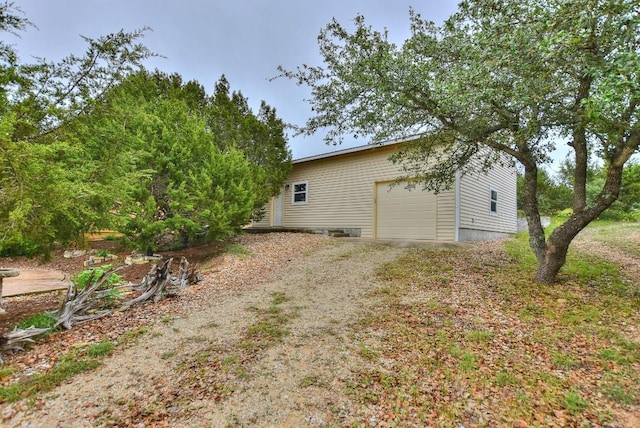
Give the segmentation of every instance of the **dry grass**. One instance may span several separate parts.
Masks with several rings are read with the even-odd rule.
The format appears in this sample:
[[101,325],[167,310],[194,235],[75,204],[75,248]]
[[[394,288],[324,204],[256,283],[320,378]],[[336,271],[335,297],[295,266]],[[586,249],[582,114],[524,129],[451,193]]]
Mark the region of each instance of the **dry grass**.
[[[530,258],[525,237],[504,243],[484,243],[465,251],[415,250],[379,269],[378,274],[385,282],[382,304],[361,330],[360,339],[368,351],[362,356],[364,368],[346,390],[362,407],[362,421],[368,425],[395,426],[634,426],[640,419],[640,356],[639,327],[640,291],[636,282],[629,279],[617,264],[583,252],[573,251],[558,285],[546,287],[532,283],[534,263]],[[615,251],[615,242],[625,242],[624,250],[630,244],[608,233],[607,241]]]

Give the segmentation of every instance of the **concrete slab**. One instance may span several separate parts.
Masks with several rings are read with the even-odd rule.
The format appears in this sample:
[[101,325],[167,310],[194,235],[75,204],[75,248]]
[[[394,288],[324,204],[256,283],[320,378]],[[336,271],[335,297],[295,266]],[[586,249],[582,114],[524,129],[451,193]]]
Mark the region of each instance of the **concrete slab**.
[[70,282],[70,278],[64,272],[52,270],[35,270],[21,269],[19,275],[15,277],[4,278],[3,282],[2,297],[14,296],[28,294],[33,294],[58,290],[66,290]]
[[378,239],[355,237],[341,237],[335,239],[357,242],[385,245],[398,248],[422,248],[427,249],[450,248],[469,248],[472,244],[463,242],[443,241],[416,240],[396,239]]

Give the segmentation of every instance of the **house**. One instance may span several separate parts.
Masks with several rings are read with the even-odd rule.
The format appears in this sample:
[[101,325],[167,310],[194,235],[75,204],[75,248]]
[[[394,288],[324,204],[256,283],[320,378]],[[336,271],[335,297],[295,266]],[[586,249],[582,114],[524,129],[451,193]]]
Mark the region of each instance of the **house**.
[[266,207],[266,215],[262,220],[251,225],[252,231],[277,229],[286,230],[306,230],[328,233],[339,231],[352,236],[379,239],[447,241],[481,240],[507,236],[517,231],[516,186],[516,168],[497,165],[486,174],[457,174],[453,189],[436,194],[422,190],[420,185],[409,191],[404,184],[392,185],[401,174],[400,168],[387,158],[398,149],[401,142],[393,142],[380,145],[367,145],[294,160],[291,172],[279,196],[273,198]]

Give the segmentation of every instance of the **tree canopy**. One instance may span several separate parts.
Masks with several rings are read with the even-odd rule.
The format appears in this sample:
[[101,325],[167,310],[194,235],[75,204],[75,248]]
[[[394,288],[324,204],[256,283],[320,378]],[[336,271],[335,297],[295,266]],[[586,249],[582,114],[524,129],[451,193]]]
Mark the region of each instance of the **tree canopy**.
[[[148,28],[131,32],[122,31],[94,39],[83,37],[88,47],[82,56],[71,55],[56,63],[37,58],[34,64],[22,63],[10,43],[0,40],[0,232],[0,254],[46,253],[56,244],[82,240],[86,232],[107,228],[119,230],[140,249],[151,250],[170,237],[181,243],[223,238],[238,231],[278,191],[290,168],[290,153],[287,147],[285,127],[273,108],[263,101],[257,115],[252,112],[245,97],[239,92],[230,93],[230,86],[223,75],[210,97],[197,81],[184,82],[179,75],[145,71],[143,62],[154,55],[140,41]],[[5,37],[26,30],[31,24],[13,3],[0,3],[0,31]]]
[[[128,74],[140,68],[143,60],[155,55],[139,42],[147,29],[142,29],[130,33],[122,31],[95,39],[84,38],[89,48],[83,56],[70,55],[58,63],[51,63],[39,58],[34,64],[22,63],[10,43],[0,42],[0,127],[3,131],[0,140],[0,229],[2,233],[0,251],[7,253],[47,251],[56,242],[67,242],[77,239],[82,231],[87,231],[96,220],[98,210],[105,208],[104,202],[115,197],[100,193],[91,183],[86,148],[67,138],[69,126],[78,118],[93,114],[98,103],[109,89],[120,83]],[[27,29],[31,24],[13,3],[0,3],[1,28],[3,35],[16,34]]]
[[[524,208],[529,224],[530,244],[540,265],[535,279],[541,283],[553,283],[566,258],[568,247],[578,232],[610,206],[619,196],[623,166],[640,146],[639,104],[640,96],[640,16],[635,0],[576,0],[564,2],[497,0],[469,0],[461,2],[457,11],[440,27],[410,10],[411,36],[400,46],[390,42],[386,32],[367,27],[364,16],[356,16],[352,30],[334,20],[321,31],[318,40],[323,66],[303,65],[292,71],[281,68],[282,74],[312,88],[310,102],[315,114],[300,130],[308,135],[328,128],[325,141],[339,144],[345,134],[372,138],[374,142],[420,136],[396,157],[406,174],[423,180],[426,189],[438,191],[451,185],[456,170],[463,174],[474,168],[488,169],[505,154],[524,168]],[[557,144],[568,144],[574,165],[572,215],[547,238],[541,224],[537,194],[539,168],[548,163]],[[594,198],[587,198],[587,169],[592,156],[602,157],[606,173],[602,184]]]
[[233,148],[242,152],[250,163],[252,167],[256,198],[253,213],[254,218],[260,217],[262,208],[272,196],[276,196],[280,191],[283,184],[291,169],[291,153],[288,148],[285,130],[286,125],[276,114],[276,110],[268,105],[265,101],[261,102],[258,113],[254,114],[249,107],[248,100],[240,91],[231,91],[229,83],[224,75],[216,83],[214,93],[207,101],[203,110],[204,118],[207,126],[215,136],[217,146],[222,150]]
[[264,119],[253,114],[245,98],[238,92],[228,96],[229,84],[223,76],[216,86],[216,93],[209,97],[199,82],[191,81],[184,83],[179,75],[144,70],[132,75],[108,93],[104,114],[88,117],[83,132],[73,131],[86,141],[99,140],[91,153],[100,153],[102,147],[111,152],[116,148],[124,158],[117,165],[119,177],[129,176],[129,192],[118,201],[117,209],[112,212],[113,227],[122,232],[139,246],[147,250],[155,249],[160,241],[172,236],[187,244],[197,236],[205,240],[220,239],[237,232],[280,186],[290,167],[290,154],[286,146],[283,122],[275,116],[275,111],[263,102],[261,111],[271,113]]

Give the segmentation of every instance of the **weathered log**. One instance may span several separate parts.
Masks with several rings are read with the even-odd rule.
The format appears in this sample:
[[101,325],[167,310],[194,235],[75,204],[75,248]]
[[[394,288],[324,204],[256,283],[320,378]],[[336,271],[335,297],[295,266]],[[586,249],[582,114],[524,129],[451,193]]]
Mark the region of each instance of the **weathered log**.
[[20,329],[16,328],[11,333],[7,333],[0,337],[0,349],[5,350],[11,349],[15,347],[17,343],[24,342],[33,342],[32,337],[40,335],[45,333],[49,331],[49,328],[36,328],[35,326],[31,326],[26,329]]
[[184,288],[191,284],[200,281],[199,273],[195,267],[191,268],[187,259],[182,257],[177,276],[172,276],[170,270],[173,259],[169,259],[164,262],[162,266],[154,265],[145,277],[140,284],[132,286],[133,289],[142,293],[139,296],[124,303],[123,306],[128,307],[136,304],[159,301],[162,297],[178,295],[177,289]]
[[198,266],[196,263],[191,269],[188,274],[187,276],[188,282],[188,284],[195,284],[201,281],[201,278],[199,274]]
[[188,261],[185,257],[182,257],[179,269],[178,277],[172,278],[172,283],[180,288],[184,288],[191,284],[194,284],[200,281],[199,273],[197,269],[197,264],[190,268],[190,265]]
[[[61,325],[68,330],[75,323],[101,318],[113,312],[109,309],[104,309],[104,296],[106,292],[99,290],[110,275],[125,267],[121,266],[103,273],[99,278],[95,279],[95,272],[90,275],[86,286],[78,292],[78,286],[72,282],[69,286],[63,305],[58,311],[51,313],[57,320],[56,326]],[[141,291],[140,295],[123,303],[123,307],[129,307],[133,305],[152,301],[157,303],[164,296],[170,296],[178,293],[173,288],[183,288],[200,280],[197,269],[191,268],[186,258],[182,257],[178,277],[172,277],[170,269],[173,259],[168,259],[160,266],[154,264],[140,284],[132,286],[132,290]],[[94,313],[88,313],[92,310],[101,310]]]
[[112,274],[122,269],[123,265],[109,270],[103,273],[98,279],[94,281],[95,271],[90,275],[84,288],[78,292],[78,285],[72,282],[69,287],[63,303],[59,310],[52,312],[52,314],[57,320],[55,326],[62,325],[65,329],[70,329],[73,324],[103,317],[111,313],[111,310],[105,310],[92,314],[87,313],[93,309],[102,309],[103,303],[96,297],[95,293]]
[[157,275],[157,270],[158,268],[156,264],[154,264],[147,275],[143,279],[140,284],[134,285],[132,287],[133,290],[138,291],[144,291],[148,289],[153,282],[155,282]]
[[184,288],[189,285],[188,281],[189,269],[189,263],[185,257],[181,257],[181,262],[179,267],[179,271],[178,275],[176,279],[177,284],[180,288]]
[[[101,290],[102,284],[114,273],[124,268],[124,266],[119,266],[105,272],[96,279],[96,271],[92,272],[84,288],[79,290],[78,285],[72,281],[69,285],[63,302],[59,310],[50,313],[57,321],[53,328],[61,325],[68,330],[75,324],[104,317],[112,313],[112,309],[104,309],[104,297],[111,290]],[[177,289],[186,287],[201,280],[195,264],[192,268],[186,258],[182,257],[177,278],[172,276],[170,269],[173,259],[166,260],[160,267],[155,264],[139,284],[130,287],[134,290],[142,292],[139,296],[124,303],[122,307],[126,308],[136,304],[152,301],[157,302],[164,296],[177,294]],[[0,351],[20,348],[19,343],[28,342],[33,342],[32,338],[52,330],[48,328],[36,328],[32,326],[27,329],[17,329],[0,337]]]
[[[24,348],[19,344],[26,342],[35,342],[32,338],[50,331],[50,328],[36,328],[32,326],[26,329],[15,329],[11,332],[0,336],[0,350],[4,351],[13,350],[21,350]],[[0,357],[0,363],[3,362],[1,355]]]
[[151,270],[155,272],[152,278],[150,276],[151,272],[145,279],[149,281],[142,281],[146,285],[146,289],[142,290],[142,294],[135,298],[123,303],[123,306],[130,306],[148,301],[152,299],[155,302],[159,301],[162,297],[163,292],[166,290],[166,287],[170,280],[170,275],[169,268],[173,260],[172,258],[165,261],[161,267],[155,267]]

